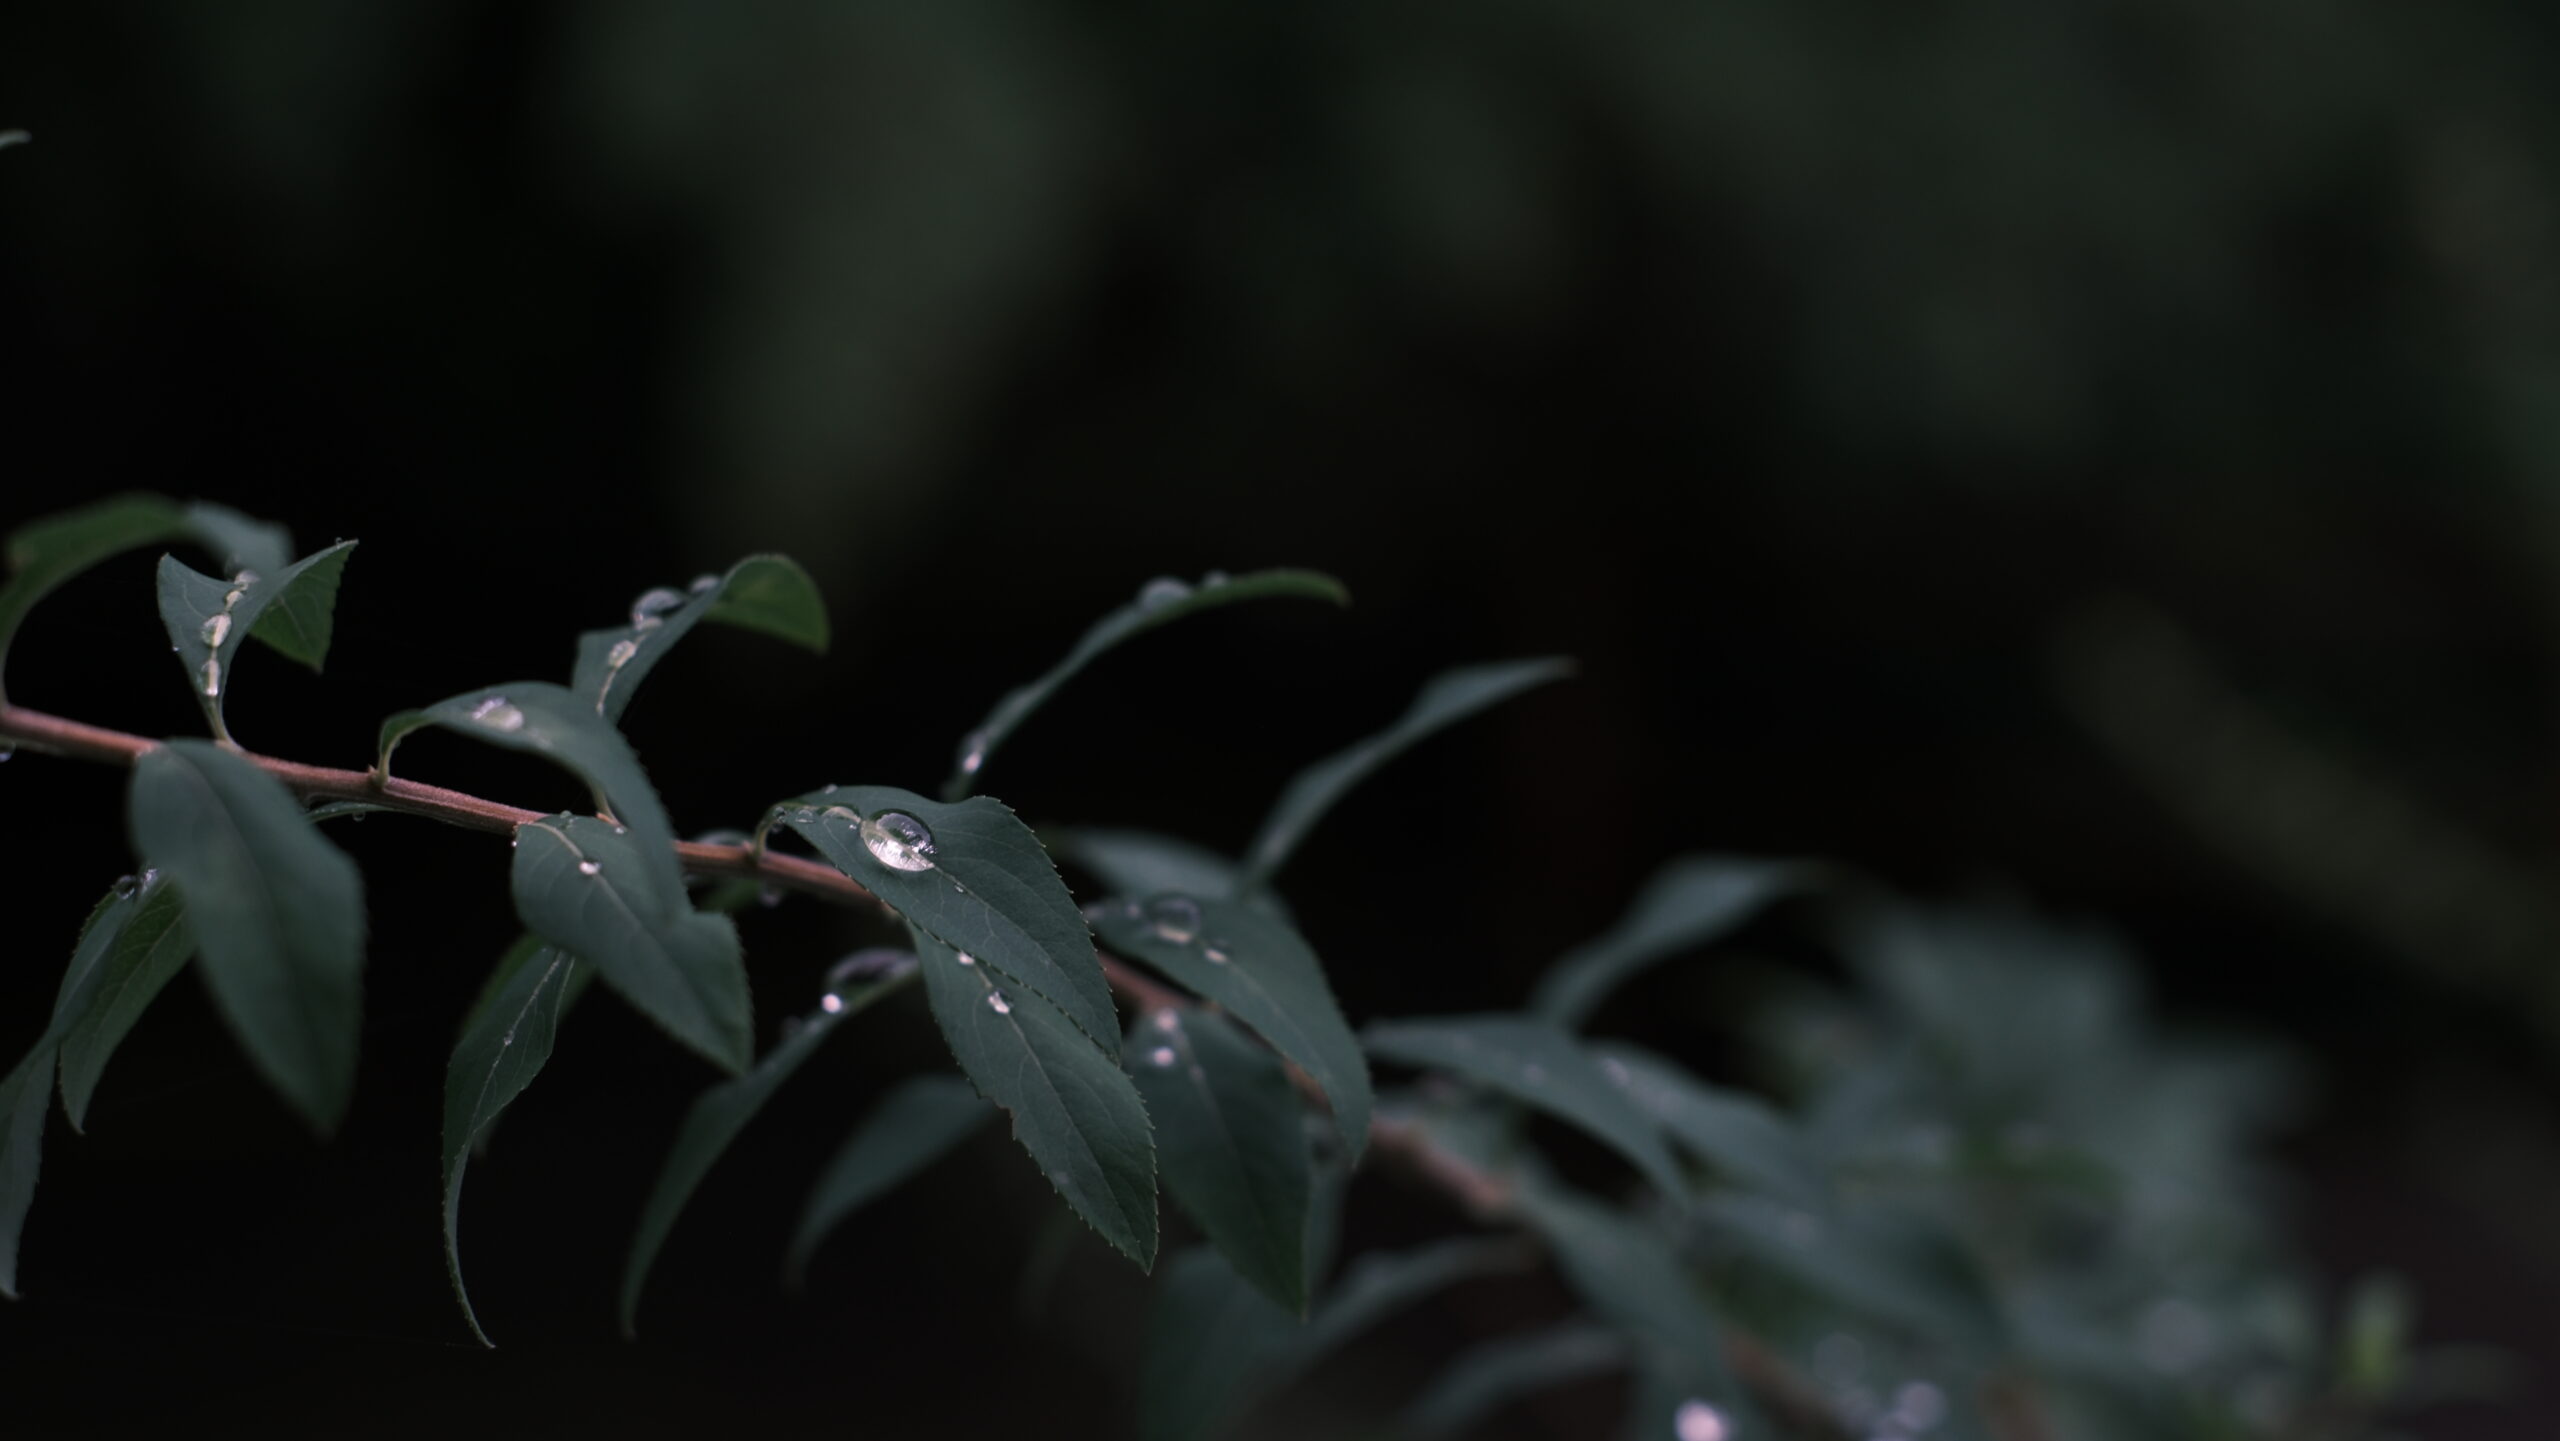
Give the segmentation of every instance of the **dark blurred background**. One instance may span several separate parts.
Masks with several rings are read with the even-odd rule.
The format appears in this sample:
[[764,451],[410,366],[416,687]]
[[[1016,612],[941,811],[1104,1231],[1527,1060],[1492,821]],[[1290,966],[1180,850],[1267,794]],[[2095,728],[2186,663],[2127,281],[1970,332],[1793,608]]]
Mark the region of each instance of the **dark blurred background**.
[[[684,828],[748,822],[765,801],[829,779],[931,787],[980,713],[1150,575],[1300,563],[1342,575],[1357,605],[1230,609],[1153,636],[1095,667],[990,766],[985,785],[1034,819],[1146,826],[1232,848],[1291,769],[1392,717],[1427,672],[1458,661],[1566,651],[1583,674],[1431,745],[1343,807],[1284,879],[1354,1018],[1514,1005],[1545,958],[1606,924],[1652,865],[1683,849],[1830,855],[1923,897],[2006,894],[2120,928],[2141,950],[2167,1021],[2288,1044],[2313,1084],[2277,1161],[2294,1244],[2328,1285],[2383,1267],[2415,1285],[2422,1339],[2496,1343],[2523,1362],[2518,1394],[2414,1420],[2428,1438],[2542,1437],[2560,1344],[2553,703],[2560,637],[2560,194],[2553,189],[2560,12],[2527,4],[1504,0],[1475,6],[274,2],[11,7],[0,19],[0,123],[36,138],[0,154],[0,524],[132,487],[224,500],[320,542],[360,536],[325,681],[264,654],[241,670],[231,721],[252,748],[360,766],[380,714],[501,679],[567,676],[573,633],[751,549],[788,550],[825,585],[839,637],[827,659],[705,630],[654,678],[628,723]],[[56,1124],[0,1351],[12,1411],[101,1435],[174,1422],[275,1434],[1113,1435],[1142,1287],[1088,1246],[1014,1306],[1047,1213],[1036,1175],[992,1135],[837,1241],[798,1300],[772,1282],[798,1196],[850,1116],[894,1076],[943,1061],[919,1009],[868,1020],[781,1099],[705,1189],[662,1260],[634,1345],[613,1336],[612,1280],[643,1186],[703,1069],[610,1003],[584,1006],[469,1185],[463,1250],[497,1353],[475,1351],[446,1297],[436,1237],[438,1084],[453,1025],[511,930],[500,845],[386,819],[343,831],[371,884],[368,1052],[354,1120],[324,1148],[265,1095],[191,981],[172,988],[110,1072],[85,1139]],[[116,776],[30,755],[0,772],[12,839],[1,1043],[31,1035],[86,906],[127,863]],[[13,654],[13,699],[154,734],[196,728],[133,557],[63,591]],[[767,1034],[861,927],[793,905],[746,919]],[[1327,1394],[1396,1396],[1451,1342],[1445,1313],[1324,1372]],[[541,803],[569,798],[541,768],[422,738],[405,770]],[[1372,1180],[1354,1190],[1354,1244],[1445,1228],[1432,1198]],[[1740,1056],[1749,996],[1709,968],[1647,994],[1696,1002]]]

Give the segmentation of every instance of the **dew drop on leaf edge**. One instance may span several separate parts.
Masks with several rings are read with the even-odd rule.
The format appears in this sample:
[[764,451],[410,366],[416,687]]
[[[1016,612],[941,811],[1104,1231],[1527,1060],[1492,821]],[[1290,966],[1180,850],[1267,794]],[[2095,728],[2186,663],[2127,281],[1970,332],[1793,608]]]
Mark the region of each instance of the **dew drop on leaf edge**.
[[1153,611],[1184,600],[1193,593],[1193,587],[1188,583],[1172,577],[1158,577],[1145,583],[1138,594],[1137,605],[1141,611]]

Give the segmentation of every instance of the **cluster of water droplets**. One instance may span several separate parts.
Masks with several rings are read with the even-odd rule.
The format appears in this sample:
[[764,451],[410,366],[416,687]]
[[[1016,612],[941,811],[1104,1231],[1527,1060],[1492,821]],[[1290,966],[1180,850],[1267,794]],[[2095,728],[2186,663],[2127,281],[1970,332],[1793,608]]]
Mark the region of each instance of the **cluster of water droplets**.
[[[226,592],[222,610],[208,617],[200,629],[200,639],[210,648],[217,650],[224,644],[232,627],[234,609],[258,578],[255,572],[244,569],[234,575],[230,589]],[[208,656],[198,669],[201,692],[209,699],[220,695],[221,667],[218,657]]]
[[522,711],[503,695],[491,694],[480,700],[468,714],[473,721],[503,732],[512,732],[522,729],[526,719]]

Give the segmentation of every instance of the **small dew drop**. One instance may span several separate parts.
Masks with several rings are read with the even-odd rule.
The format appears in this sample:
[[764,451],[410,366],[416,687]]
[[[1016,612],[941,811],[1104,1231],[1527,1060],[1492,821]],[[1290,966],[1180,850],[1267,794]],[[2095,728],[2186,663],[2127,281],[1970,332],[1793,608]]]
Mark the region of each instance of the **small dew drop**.
[[645,592],[633,601],[630,612],[630,623],[633,630],[642,631],[653,629],[663,623],[665,614],[684,604],[686,599],[684,593],[665,587],[656,587]]
[[899,871],[916,872],[933,869],[935,843],[931,832],[921,821],[902,812],[886,811],[861,823],[861,837],[866,847],[881,863]]
[[481,700],[470,713],[471,719],[497,730],[511,732],[521,729],[526,721],[521,710],[501,695],[491,695]]
[[786,894],[780,886],[768,884],[760,889],[757,898],[760,906],[767,909],[775,908],[782,904]]
[[958,964],[965,966],[974,966],[976,962],[973,956],[965,952],[955,953]]
[[1154,1023],[1160,1031],[1173,1032],[1179,1030],[1179,1017],[1173,1009],[1167,1008],[1155,1012]]
[[1000,1015],[1009,1014],[1011,1009],[1010,1004],[1000,992],[991,992],[987,999],[990,1010]]
[[790,817],[791,821],[795,824],[814,824],[818,819],[819,813],[815,808],[804,805],[794,809]]
[[215,697],[219,695],[220,683],[220,663],[218,659],[209,658],[203,663],[199,673],[202,692],[206,697]]
[[1176,1053],[1171,1047],[1161,1046],[1150,1051],[1149,1059],[1151,1064],[1159,1068],[1168,1068],[1175,1064],[1177,1058]]
[[629,662],[636,654],[638,647],[637,640],[626,638],[616,642],[610,649],[607,655],[607,665],[609,669],[618,670]]
[[244,588],[254,584],[260,579],[255,571],[243,568],[232,577],[232,583],[235,587]]
[[829,992],[821,997],[820,1003],[821,1009],[830,1014],[841,1014],[846,1003],[840,994]]
[[1215,945],[1205,946],[1202,952],[1204,959],[1214,964],[1226,964],[1229,959],[1229,953],[1224,949]]
[[847,807],[839,805],[826,808],[822,813],[822,819],[838,822],[850,826],[859,826],[861,819],[858,813]]
[[118,877],[112,888],[115,895],[120,898],[130,898],[140,889],[141,883],[139,878],[131,874]]
[[1165,895],[1150,901],[1146,908],[1146,914],[1157,936],[1170,943],[1187,944],[1199,936],[1201,913],[1198,904],[1187,896]]
[[708,593],[721,585],[720,577],[714,574],[704,573],[695,577],[689,584],[688,590],[695,595]]
[[982,768],[987,757],[988,738],[984,730],[972,732],[963,739],[957,764],[961,774],[975,776]]
[[829,783],[822,787],[822,794],[833,795],[840,787],[835,783]]
[[591,877],[599,875],[602,868],[600,862],[591,859],[580,862],[578,869],[580,874]]
[[1674,1433],[1677,1441],[1728,1441],[1731,1431],[1723,1415],[1715,1408],[1702,1400],[1694,1398],[1683,1402],[1677,1409],[1674,1418]]
[[232,622],[232,616],[226,611],[211,615],[204,623],[201,630],[201,638],[206,645],[218,648],[224,643]]
[[1137,604],[1141,611],[1153,611],[1184,600],[1194,592],[1190,584],[1172,577],[1158,577],[1147,582],[1138,593]]
[[226,608],[236,607],[245,593],[245,588],[235,588],[225,593],[224,602]]

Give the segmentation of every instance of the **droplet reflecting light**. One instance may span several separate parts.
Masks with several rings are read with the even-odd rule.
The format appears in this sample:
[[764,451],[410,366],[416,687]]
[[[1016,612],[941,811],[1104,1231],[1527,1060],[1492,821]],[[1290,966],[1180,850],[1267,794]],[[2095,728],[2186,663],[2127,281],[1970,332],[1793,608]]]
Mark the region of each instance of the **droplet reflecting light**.
[[921,821],[902,812],[887,811],[861,822],[861,837],[866,847],[881,863],[899,871],[918,872],[934,868],[934,839],[931,832]]
[[1674,1415],[1674,1434],[1678,1441],[1727,1441],[1732,1432],[1722,1413],[1704,1401],[1694,1398],[1681,1403]]

